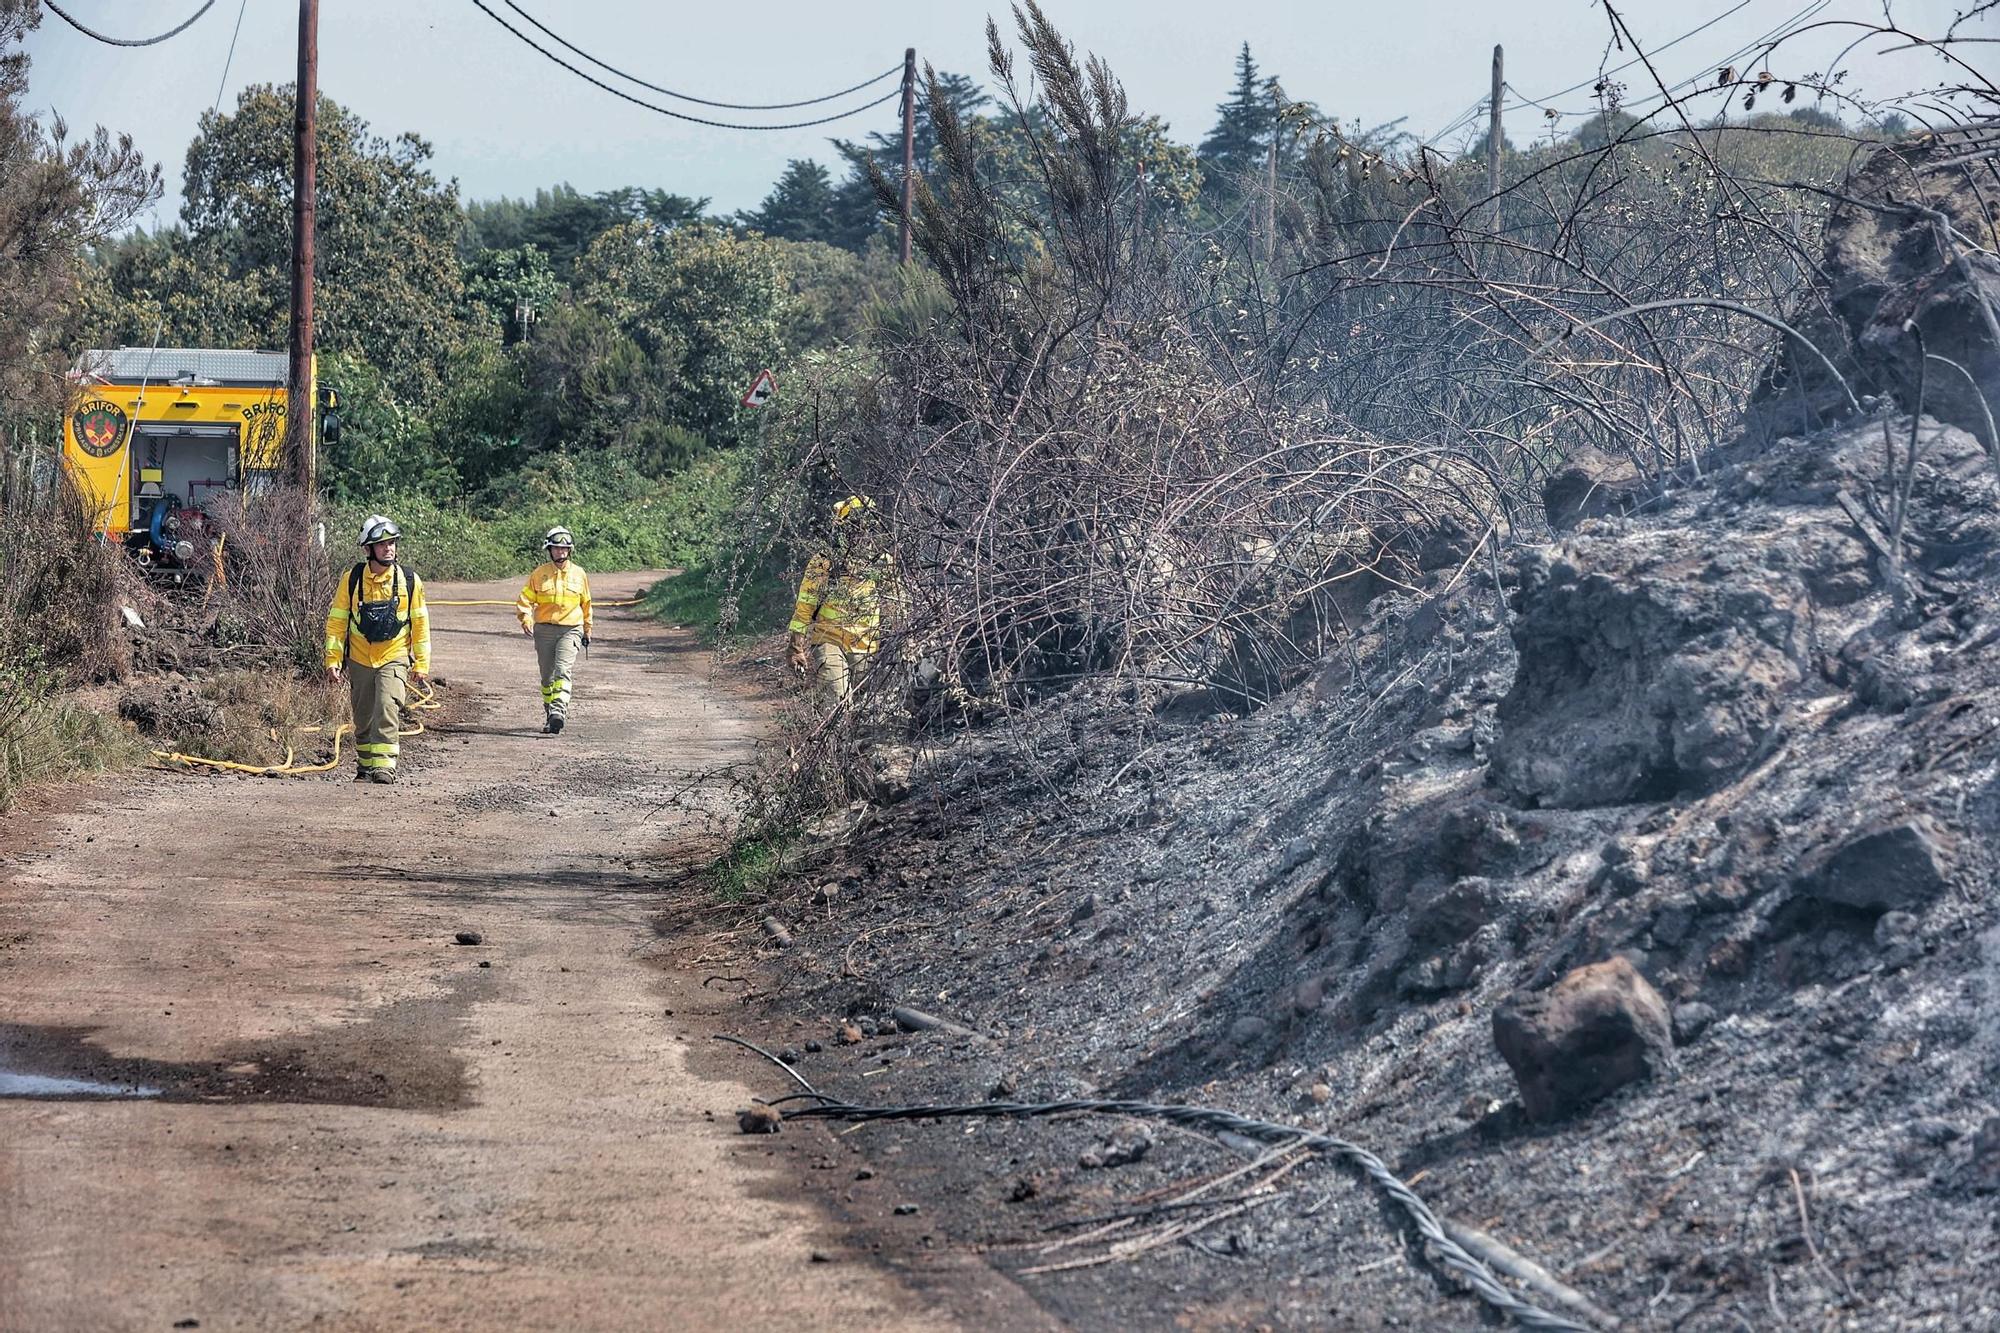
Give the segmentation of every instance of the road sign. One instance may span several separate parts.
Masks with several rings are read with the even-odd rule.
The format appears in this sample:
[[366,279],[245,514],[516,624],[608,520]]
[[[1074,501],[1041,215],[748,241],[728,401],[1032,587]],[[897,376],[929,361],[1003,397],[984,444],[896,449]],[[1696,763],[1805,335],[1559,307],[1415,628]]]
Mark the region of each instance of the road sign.
[[768,368],[760,371],[750,387],[740,400],[742,406],[753,409],[763,407],[775,394],[776,386],[774,373]]

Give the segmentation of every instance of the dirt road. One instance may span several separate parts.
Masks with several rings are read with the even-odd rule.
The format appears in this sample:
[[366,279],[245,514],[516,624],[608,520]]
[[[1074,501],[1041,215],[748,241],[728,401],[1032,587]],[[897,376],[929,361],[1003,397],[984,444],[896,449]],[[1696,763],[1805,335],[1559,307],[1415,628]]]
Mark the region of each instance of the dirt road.
[[[453,729],[404,743],[404,783],[380,788],[347,780],[145,776],[93,788],[74,809],[0,821],[0,1072],[0,1093],[54,1092],[48,1099],[0,1099],[0,1329],[943,1328],[954,1325],[829,1235],[732,1118],[751,1090],[691,1074],[688,1054],[727,1019],[697,986],[649,961],[660,858],[695,833],[689,815],[657,808],[671,776],[742,757],[757,725],[754,706],[709,685],[705,652],[632,612],[604,612],[566,734],[541,737],[534,655],[503,608],[438,609],[435,665],[464,706]],[[630,574],[596,579],[600,601],[629,595],[648,579]],[[513,584],[433,590],[433,598],[512,596]],[[767,1070],[735,1066],[768,1093]],[[482,945],[455,945],[458,930],[479,931]],[[80,1096],[125,1088],[159,1096]]]

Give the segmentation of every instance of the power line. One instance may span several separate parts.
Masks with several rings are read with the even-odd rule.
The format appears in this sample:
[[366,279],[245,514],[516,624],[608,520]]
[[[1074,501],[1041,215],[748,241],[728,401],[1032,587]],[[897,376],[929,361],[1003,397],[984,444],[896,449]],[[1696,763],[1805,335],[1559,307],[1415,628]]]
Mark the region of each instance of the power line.
[[230,42],[218,88],[212,114],[219,113],[219,106],[225,91],[229,72],[233,62],[233,56],[248,0],[241,0],[238,18]]
[[174,28],[157,36],[138,40],[116,38],[94,31],[63,10],[54,0],[43,0],[47,8],[72,27],[85,35],[105,44],[121,47],[143,47],[161,43],[179,34],[201,18],[214,4],[216,0],[206,0],[192,16]]
[[[1529,96],[1510,83],[1505,88],[1519,100],[1502,108],[1509,111],[1530,107],[1552,111],[1548,103],[1603,81],[1643,63],[1646,55],[1634,58],[1570,86],[1538,98]],[[1718,61],[1708,62],[1702,69],[1718,68],[1787,35],[1790,30],[1826,7],[1830,0],[1810,0],[1804,7],[1750,43]],[[1753,0],[1739,0],[1735,4],[1687,31],[1656,47],[1648,48],[1647,56],[1655,56],[1687,41],[1746,8]],[[1480,99],[1425,142],[1434,145],[1472,122],[1486,106],[1486,99]],[[1698,81],[1704,75],[1699,72],[1671,86],[1678,89]],[[1597,110],[1587,111],[1557,111],[1560,116],[1595,115]],[[1645,106],[1660,99],[1656,96],[1627,106]]]
[[531,37],[515,28],[481,0],[471,0],[475,6],[523,43],[542,56],[595,86],[637,106],[679,120],[714,128],[754,131],[781,131],[814,127],[845,119],[882,105],[903,95],[900,87],[873,101],[840,113],[808,121],[773,125],[762,125],[722,122],[690,115],[645,101],[599,79],[535,43]]
[[[1754,52],[1768,49],[1787,39],[1804,24],[1814,19],[1829,6],[1832,0],[1811,0],[1805,6],[1764,33],[1726,55],[1704,63],[1695,73],[1668,86],[1664,93],[1655,93],[1638,101],[1623,105],[1624,110],[1642,109],[1670,101],[1675,93],[1698,83],[1707,76],[1708,71],[1730,66]],[[1524,105],[1555,111],[1561,116],[1579,116],[1596,115],[1596,111],[1565,111],[1547,106],[1546,102],[1589,85],[1587,81],[1540,99],[1529,98],[1510,84],[1507,89],[1523,100],[1507,109],[1519,109]],[[1632,66],[1636,60],[1609,72],[1614,73]],[[1725,17],[1737,11],[1730,10],[1717,18]]]
[[567,50],[596,66],[648,90],[679,100],[710,107],[738,110],[772,110],[789,109],[820,104],[850,95],[901,72],[901,63],[854,86],[816,98],[775,104],[738,104],[706,99],[678,92],[649,82],[605,62],[567,40],[534,17],[513,0],[504,0],[508,8]]
[[[1618,74],[1643,63],[1645,56],[1635,56],[1632,60],[1600,73],[1596,79],[1587,79],[1557,92],[1546,94],[1539,99],[1528,97],[1510,84],[1508,88],[1530,105],[1538,107]],[[1657,56],[1704,31],[1747,7],[1753,0],[1739,0],[1739,2],[1685,33],[1657,47],[1651,48],[1647,54]]]

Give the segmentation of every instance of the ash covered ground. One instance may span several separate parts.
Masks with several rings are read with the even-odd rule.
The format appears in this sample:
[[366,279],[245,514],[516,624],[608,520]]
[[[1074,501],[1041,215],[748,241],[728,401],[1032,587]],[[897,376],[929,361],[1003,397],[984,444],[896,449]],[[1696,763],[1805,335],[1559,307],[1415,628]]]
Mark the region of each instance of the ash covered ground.
[[[1908,417],[1712,453],[1704,479],[1661,493],[1612,496],[1551,543],[1521,549],[1495,588],[1442,570],[1419,593],[1378,598],[1351,654],[1258,713],[1187,718],[1086,689],[926,753],[909,798],[828,821],[836,849],[766,907],[791,931],[766,997],[774,1028],[825,1092],[874,1104],[1097,1096],[1208,1104],[1347,1136],[1376,1151],[1445,1217],[1489,1231],[1630,1327],[2000,1327],[2000,933],[1991,890],[2000,810],[2000,528],[1992,461],[1966,432],[1925,419],[1905,530],[1913,556],[1897,574],[1882,560],[1885,448],[1908,442]],[[1207,1210],[1157,1205],[1248,1160],[1182,1131],[1104,1119],[875,1126],[864,1132],[928,1213],[884,1220],[979,1248],[1020,1282],[1076,1327],[1475,1327],[1484,1309],[1430,1267],[1381,1197],[1334,1165],[1267,1162],[1214,1188]],[[1524,1087],[1495,1046],[1496,1013],[1545,1011],[1574,969],[1618,960],[1644,980],[1635,1026]],[[901,1034],[888,1013],[902,1005],[949,1017],[979,1035]]]

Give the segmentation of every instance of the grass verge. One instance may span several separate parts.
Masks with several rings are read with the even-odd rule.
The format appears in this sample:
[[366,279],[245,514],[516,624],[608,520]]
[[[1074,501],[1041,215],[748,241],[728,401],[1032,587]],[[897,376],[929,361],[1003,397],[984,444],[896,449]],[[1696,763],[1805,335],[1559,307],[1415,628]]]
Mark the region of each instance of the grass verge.
[[658,582],[646,593],[643,610],[654,618],[673,625],[693,628],[707,646],[720,646],[758,637],[784,628],[792,606],[792,588],[782,572],[774,566],[760,569],[737,587],[732,597],[737,611],[729,630],[724,631],[724,611],[733,603],[728,574],[708,562],[697,562],[675,577]]
[[0,704],[7,721],[0,729],[0,811],[8,810],[28,784],[61,780],[134,766],[144,758],[144,750],[115,720],[62,696],[22,694]]
[[761,899],[794,868],[799,841],[796,835],[759,834],[739,839],[707,869],[708,882],[715,896],[723,902],[740,903]]

